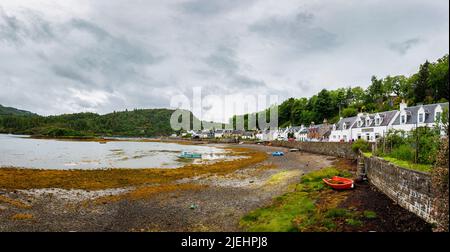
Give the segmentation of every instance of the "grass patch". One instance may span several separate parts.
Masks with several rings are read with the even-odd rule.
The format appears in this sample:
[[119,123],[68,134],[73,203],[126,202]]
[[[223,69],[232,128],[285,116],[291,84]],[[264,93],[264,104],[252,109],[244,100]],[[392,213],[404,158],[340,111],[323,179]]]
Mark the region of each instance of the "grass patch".
[[222,175],[236,171],[264,161],[268,156],[266,153],[245,148],[231,147],[228,148],[234,155],[244,157],[233,160],[225,160],[210,164],[187,164],[181,168],[171,169],[147,168],[149,169],[116,169],[94,170],[47,170],[4,168],[0,169],[0,188],[9,189],[54,188],[96,190],[134,186],[143,186],[153,184],[168,184],[179,179],[211,174]]
[[422,164],[415,164],[408,161],[400,160],[395,158],[389,157],[383,156],[385,157],[380,157],[383,159],[391,163],[401,167],[413,170],[425,172],[431,172],[431,171],[433,167],[432,165]]
[[370,158],[371,157],[373,156],[372,152],[363,152],[363,156],[366,157]]
[[357,219],[352,218],[348,218],[347,220],[346,218],[346,223],[351,226],[358,227],[359,227],[363,225],[363,222]]
[[321,178],[336,176],[350,176],[350,173],[331,167],[309,173],[303,176],[300,183],[296,186],[293,192],[287,193],[275,198],[272,203],[268,206],[254,210],[243,217],[240,222],[240,226],[246,231],[257,232],[280,232],[303,231],[336,231],[338,227],[334,220],[340,218],[353,218],[353,215],[345,209],[335,208],[346,193],[347,192],[336,192],[325,186]]
[[285,171],[279,172],[271,176],[269,179],[266,183],[266,184],[270,185],[274,185],[279,183],[289,178],[290,177],[294,176],[299,173],[299,171],[293,170],[289,171]]
[[368,219],[374,219],[378,216],[377,215],[374,211],[369,211],[367,210],[363,212],[363,216]]

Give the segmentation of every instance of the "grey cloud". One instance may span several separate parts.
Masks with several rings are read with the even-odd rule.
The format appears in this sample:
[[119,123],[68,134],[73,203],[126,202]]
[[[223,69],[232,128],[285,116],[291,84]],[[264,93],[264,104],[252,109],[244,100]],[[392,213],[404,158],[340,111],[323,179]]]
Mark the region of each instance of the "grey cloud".
[[241,73],[240,63],[237,57],[235,50],[229,46],[225,46],[221,45],[211,54],[204,60],[208,67],[209,67],[210,71],[201,71],[196,74],[203,74],[210,77],[216,75],[222,76],[226,78],[228,88],[237,90],[241,89],[254,88],[259,88],[267,86],[264,81],[258,80],[252,77],[247,76]]
[[180,4],[179,7],[184,13],[199,15],[203,16],[207,16],[219,14],[230,11],[236,8],[246,6],[255,1],[251,0],[244,0],[246,1],[238,0],[229,0],[225,1],[221,0],[190,0]]
[[421,43],[421,39],[417,38],[413,38],[397,43],[390,43],[389,46],[390,49],[402,55],[406,54],[411,48],[420,43]]
[[20,45],[26,40],[29,39],[36,42],[47,42],[54,37],[54,33],[52,28],[50,24],[37,14],[33,12],[26,12],[27,20],[21,20],[17,17],[12,15],[7,15],[0,5],[0,41],[2,40],[13,44]]
[[[222,96],[237,93],[278,95],[280,100],[291,97],[309,97],[324,88],[331,89],[342,87],[342,84],[368,86],[371,75],[384,76],[390,74],[412,74],[425,59],[432,61],[448,52],[448,1],[405,0],[391,1],[386,0],[370,1],[350,0],[344,5],[338,1],[305,1],[273,0],[243,1],[202,0],[140,1],[110,1],[104,0],[88,1],[82,7],[70,5],[70,1],[55,1],[44,8],[34,0],[24,4],[20,1],[3,0],[0,9],[0,104],[21,108],[44,114],[67,113],[88,110],[101,113],[134,108],[168,107],[171,95],[190,94],[193,86],[202,86],[204,95],[212,94]],[[397,54],[408,56],[407,61]]]
[[224,72],[227,74],[233,74],[233,73],[238,71],[239,70],[239,66],[237,61],[235,58],[235,53],[232,49],[225,46],[220,46],[217,50],[216,52],[215,52],[205,59],[205,62],[210,66],[214,68]]
[[278,40],[284,43],[286,43],[301,51],[321,50],[335,48],[338,44],[337,35],[313,24],[314,20],[314,16],[312,13],[300,12],[293,16],[273,16],[255,23],[249,27],[249,30],[256,33],[265,38]]
[[74,81],[79,82],[86,84],[88,84],[92,83],[89,79],[82,75],[78,70],[70,68],[71,67],[65,67],[57,65],[54,65],[50,67],[52,72],[56,74],[58,76],[65,78],[70,79]]

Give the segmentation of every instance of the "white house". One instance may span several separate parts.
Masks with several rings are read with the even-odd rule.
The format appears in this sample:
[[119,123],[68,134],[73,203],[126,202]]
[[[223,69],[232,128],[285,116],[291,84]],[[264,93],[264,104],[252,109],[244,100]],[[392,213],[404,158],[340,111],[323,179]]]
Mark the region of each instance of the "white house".
[[392,125],[399,112],[396,110],[391,111],[381,112],[372,114],[362,113],[358,114],[354,123],[350,130],[351,132],[351,140],[363,139],[370,142],[375,142],[379,138],[385,136],[388,131],[392,128]]
[[294,133],[294,135],[296,139],[296,141],[299,141],[303,142],[308,141],[308,129],[304,127],[301,130],[296,133]]
[[438,122],[440,127],[442,125],[442,113],[446,110],[448,111],[449,103],[440,103],[436,104],[420,105],[409,107],[408,108],[406,103],[402,102],[400,105],[400,109],[398,115],[395,119],[393,123],[392,128],[396,130],[402,130],[407,132],[412,130],[418,127],[435,127]]
[[354,117],[344,118],[340,118],[339,122],[333,125],[332,128],[329,139],[330,142],[347,142],[352,140],[352,128],[356,121],[357,117],[356,116]]
[[214,138],[222,138],[224,135],[224,130],[220,129],[218,129],[214,131]]
[[367,141],[374,142],[379,138],[385,136],[387,132],[392,129],[398,130],[402,130],[406,132],[410,131],[418,127],[434,127],[441,119],[445,108],[448,112],[449,103],[445,103],[422,105],[407,107],[407,103],[401,102],[399,110],[380,112],[371,114],[365,113],[359,113],[356,117],[343,118],[336,124],[334,124],[330,136],[329,141],[336,142],[347,142],[352,140],[363,139]]
[[278,137],[278,133],[277,130],[262,130],[256,134],[256,138],[261,141],[271,141],[275,140],[274,136]]

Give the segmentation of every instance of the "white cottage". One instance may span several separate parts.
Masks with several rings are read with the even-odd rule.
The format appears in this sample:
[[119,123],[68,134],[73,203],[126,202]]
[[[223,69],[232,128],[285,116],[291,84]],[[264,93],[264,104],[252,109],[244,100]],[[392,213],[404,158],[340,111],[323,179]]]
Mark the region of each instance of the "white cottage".
[[412,130],[418,127],[435,127],[437,123],[441,127],[443,126],[441,121],[442,119],[442,113],[446,110],[448,114],[449,103],[440,103],[436,104],[420,105],[409,107],[408,108],[406,103],[402,102],[400,105],[400,109],[398,115],[395,119],[393,123],[393,129],[398,130],[402,130],[407,132]]

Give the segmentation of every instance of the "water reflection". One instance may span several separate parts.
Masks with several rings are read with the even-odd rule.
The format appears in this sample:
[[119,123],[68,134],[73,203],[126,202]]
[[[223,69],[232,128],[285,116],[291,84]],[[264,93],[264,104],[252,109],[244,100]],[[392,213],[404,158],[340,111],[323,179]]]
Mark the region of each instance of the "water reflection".
[[[224,159],[232,159],[237,157],[230,157],[224,149],[205,145],[182,145],[174,143],[145,142],[116,141],[105,144],[100,144],[97,142],[75,141],[66,141],[42,139],[33,139],[21,136],[0,134],[0,167],[16,167],[50,169],[91,169],[114,168],[175,168],[180,167],[188,163],[207,163]],[[202,154],[202,159],[183,159],[177,158],[181,151],[188,151]]]

